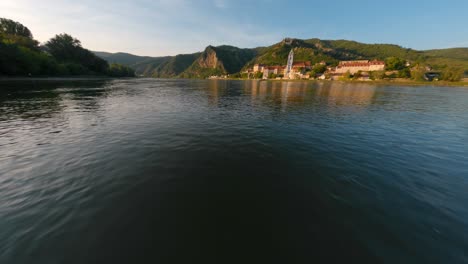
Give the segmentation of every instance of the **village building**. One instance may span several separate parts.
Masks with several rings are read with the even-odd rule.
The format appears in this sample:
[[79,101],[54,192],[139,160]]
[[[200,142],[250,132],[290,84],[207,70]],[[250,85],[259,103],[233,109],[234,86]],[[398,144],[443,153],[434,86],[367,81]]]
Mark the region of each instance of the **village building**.
[[277,76],[282,75],[286,79],[309,78],[309,75],[305,75],[305,72],[312,70],[311,61],[303,62],[294,62],[294,53],[292,49],[288,57],[287,65],[283,66],[277,65],[273,66],[269,66],[261,64],[255,64],[252,69],[253,73],[259,73],[259,72],[263,73],[263,79],[267,79],[273,74]]
[[286,78],[293,79],[300,78],[304,78],[304,77],[303,73],[311,70],[311,62],[307,61],[309,62],[297,62],[293,63],[290,71],[288,75],[286,72],[288,67],[284,66],[275,65],[277,66],[266,66],[258,64],[254,66],[253,70],[254,74],[256,72],[261,72],[263,73],[263,77],[264,79],[268,79],[271,74],[278,76],[279,75],[283,75],[285,79]]
[[[276,78],[280,77],[286,79],[307,79],[312,78],[326,79],[327,77],[333,80],[339,79],[348,72],[353,75],[357,73],[361,73],[361,78],[364,80],[370,79],[370,72],[377,71],[384,71],[386,66],[384,61],[374,60],[341,61],[336,68],[328,67],[327,75],[323,74],[319,76],[311,76],[308,74],[312,69],[312,65],[310,61],[300,61],[294,62],[294,52],[292,49],[287,59],[287,65],[283,66],[277,65],[273,66],[261,64],[255,64],[251,70],[252,73],[263,73],[263,79]],[[326,66],[326,62],[323,61],[315,65],[322,65]]]
[[311,62],[309,61],[305,62],[297,62],[293,63],[292,70],[293,72],[298,73],[311,70],[312,69]]
[[352,74],[354,74],[361,71],[362,72],[381,71],[385,70],[385,62],[376,60],[371,61],[367,60],[359,60],[355,61],[341,61],[338,66],[337,66],[333,72],[337,74],[344,74],[348,72]]
[[263,79],[268,79],[271,74],[277,75],[281,75],[284,74],[284,67],[277,65],[279,66],[264,66],[263,69]]
[[261,64],[255,64],[253,68],[253,72],[255,73],[256,72],[263,72],[265,65]]
[[327,78],[328,77],[324,74],[322,74],[318,76],[317,79],[322,80],[326,80]]

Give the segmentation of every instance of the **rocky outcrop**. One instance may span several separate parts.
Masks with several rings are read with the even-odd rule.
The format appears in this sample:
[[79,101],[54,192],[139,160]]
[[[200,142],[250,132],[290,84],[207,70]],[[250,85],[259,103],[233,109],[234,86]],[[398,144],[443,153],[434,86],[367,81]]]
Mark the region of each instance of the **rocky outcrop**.
[[216,48],[212,47],[213,46],[208,46],[205,50],[196,61],[195,63],[197,63],[200,68],[203,68],[218,69],[224,72],[226,72],[223,63],[219,58],[216,51]]
[[199,77],[203,78],[215,75],[217,76],[222,75],[239,73],[246,64],[258,55],[258,51],[255,49],[241,49],[236,47],[224,45],[216,47],[208,46],[189,69],[182,74],[181,77],[191,78],[192,77]]

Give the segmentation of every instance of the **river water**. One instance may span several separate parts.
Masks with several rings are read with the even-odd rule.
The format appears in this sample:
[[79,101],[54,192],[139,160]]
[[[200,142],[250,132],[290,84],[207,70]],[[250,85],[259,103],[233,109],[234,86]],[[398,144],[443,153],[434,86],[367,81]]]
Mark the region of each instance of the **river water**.
[[468,88],[400,87],[385,85],[341,83],[178,80],[133,79],[135,80],[0,81],[0,263],[285,263],[468,263]]

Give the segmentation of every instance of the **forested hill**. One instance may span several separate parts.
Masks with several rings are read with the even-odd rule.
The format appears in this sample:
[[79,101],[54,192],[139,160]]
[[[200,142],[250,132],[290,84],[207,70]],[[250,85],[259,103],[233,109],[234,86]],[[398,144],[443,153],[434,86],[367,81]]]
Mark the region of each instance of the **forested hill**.
[[25,26],[18,22],[4,18],[0,18],[0,76],[66,76],[89,75],[121,77],[125,77],[134,76],[134,70],[127,66],[119,64],[110,64],[105,60],[97,56],[92,52],[82,46],[79,40],[65,33],[57,35],[42,45],[34,38],[32,32]]
[[102,52],[94,51],[93,53],[98,56],[104,59],[110,63],[119,63],[125,65],[131,65],[147,60],[152,59],[152,57],[146,56],[140,56],[127,53],[121,53],[123,52],[116,53]]
[[406,48],[391,44],[368,44],[346,40],[322,40],[314,38],[305,40],[297,39],[290,41],[282,41],[267,47],[262,47],[251,49],[242,49],[230,46],[207,47],[203,52],[174,56],[152,58],[135,56],[130,54],[119,53],[115,54],[107,54],[95,53],[110,62],[119,62],[130,66],[135,69],[137,74],[151,77],[168,78],[177,77],[190,78],[194,77],[201,78],[216,75],[233,74],[244,70],[258,63],[269,65],[285,65],[290,50],[294,49],[296,61],[309,61],[316,63],[324,61],[329,65],[335,65],[342,60],[374,59],[385,60],[391,57],[396,58],[420,65],[430,66],[436,70],[442,70],[448,67],[458,67],[468,72],[468,48],[463,48],[420,51]]
[[137,75],[160,78],[172,78],[176,77],[191,78],[204,78],[213,75],[231,74],[240,72],[242,68],[258,55],[257,49],[242,49],[231,46],[221,46],[217,47],[209,46],[202,52],[190,54],[183,54],[175,56],[159,57],[141,57],[126,53],[113,53],[95,52],[96,55],[110,62],[114,62],[127,65],[135,69]]

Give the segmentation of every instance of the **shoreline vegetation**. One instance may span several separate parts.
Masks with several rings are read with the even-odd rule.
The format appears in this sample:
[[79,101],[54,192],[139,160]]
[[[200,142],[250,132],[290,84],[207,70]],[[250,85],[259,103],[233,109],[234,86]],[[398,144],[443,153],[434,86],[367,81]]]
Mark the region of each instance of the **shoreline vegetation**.
[[395,85],[424,86],[430,86],[453,87],[468,87],[468,81],[451,82],[447,81],[418,81],[409,79],[403,80],[351,80],[312,80],[290,79],[256,79],[234,78],[221,78],[217,79],[209,79],[212,80],[231,80],[248,81],[271,82],[307,82],[330,83],[347,83],[366,84]]
[[97,56],[92,52],[82,47],[81,42],[77,39],[65,33],[57,35],[45,43],[41,44],[33,38],[31,31],[25,26],[15,21],[4,18],[0,18],[0,76],[17,77],[25,76],[38,77],[85,76],[134,77],[135,73],[133,69],[125,65],[114,63],[109,64],[107,61]]
[[114,77],[108,76],[102,75],[104,76],[92,75],[85,75],[83,76],[31,76],[33,77],[25,76],[0,76],[0,81],[59,81],[63,80],[67,81],[68,80],[72,81],[77,80],[110,80],[118,78],[120,79],[123,78],[134,78],[132,77]]
[[[304,82],[327,83],[343,83],[366,84],[386,85],[403,86],[412,86],[451,87],[468,87],[468,81],[453,82],[445,81],[418,81],[409,79],[405,80],[351,80],[311,80],[289,79],[267,79],[269,80],[261,79],[229,78],[206,79],[198,78],[163,78],[141,77],[136,77],[141,79],[168,80],[193,80],[238,81],[276,82]],[[76,81],[99,80],[107,80],[132,78],[134,77],[117,77],[119,78],[108,76],[44,76],[36,77],[18,76],[12,77],[0,76],[0,81]]]

